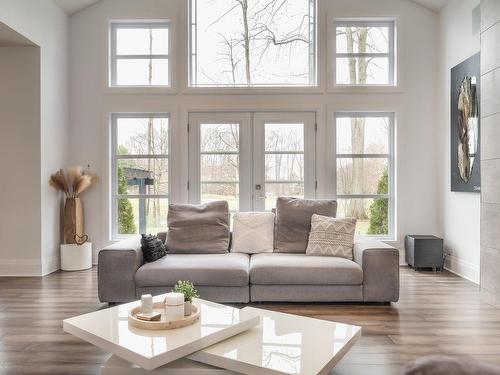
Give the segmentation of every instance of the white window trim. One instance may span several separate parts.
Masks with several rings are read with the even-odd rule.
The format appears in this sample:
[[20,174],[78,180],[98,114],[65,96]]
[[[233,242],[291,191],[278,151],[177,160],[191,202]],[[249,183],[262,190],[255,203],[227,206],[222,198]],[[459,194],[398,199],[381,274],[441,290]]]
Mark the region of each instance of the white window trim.
[[212,93],[233,94],[246,94],[244,93],[256,94],[299,93],[318,93],[323,92],[320,77],[320,66],[319,62],[320,56],[319,29],[319,25],[318,0],[309,0],[314,12],[314,20],[313,24],[312,37],[314,41],[313,46],[313,51],[310,50],[309,55],[313,57],[313,61],[310,65],[309,72],[314,66],[314,73],[309,75],[310,83],[305,85],[295,84],[262,85],[250,86],[241,85],[235,86],[222,84],[220,85],[198,85],[194,84],[192,56],[198,57],[196,53],[193,54],[193,44],[192,31],[197,22],[193,22],[192,6],[193,0],[187,0],[188,13],[188,24],[187,73],[187,84],[186,93],[193,92],[198,92],[208,94]]
[[335,48],[334,52],[335,54],[334,65],[336,66],[338,58],[347,57],[345,58],[354,57],[385,57],[389,59],[388,84],[341,84],[336,82],[336,69],[334,69],[334,84],[338,86],[395,86],[396,82],[395,73],[396,66],[395,49],[395,20],[379,21],[375,20],[353,21],[338,19],[334,21],[335,38],[336,40],[336,31],[337,27],[347,27],[351,26],[358,27],[388,27],[389,33],[389,38],[388,42],[389,46],[388,52],[384,53],[338,53]]
[[[387,93],[404,93],[404,77],[403,73],[404,65],[404,57],[401,53],[402,42],[405,38],[404,31],[404,24],[405,16],[400,14],[383,14],[371,12],[355,15],[336,12],[335,14],[330,12],[327,17],[328,18],[327,29],[327,75],[326,84],[328,93],[341,93],[364,94]],[[394,70],[393,74],[394,78],[393,84],[368,84],[364,85],[354,84],[336,84],[336,27],[337,23],[357,23],[355,22],[391,23],[394,25],[393,30],[393,43],[392,43]]]
[[[110,228],[111,230],[109,236],[112,241],[120,240],[131,236],[118,233],[118,215],[117,201],[120,197],[127,198],[154,198],[169,199],[171,186],[170,177],[171,166],[169,165],[167,178],[168,182],[168,194],[164,195],[154,195],[150,194],[138,195],[129,194],[123,195],[118,195],[117,166],[118,159],[145,159],[149,158],[158,159],[167,159],[170,165],[171,157],[171,117],[169,113],[146,113],[111,113],[111,124],[110,171],[110,189],[109,191],[111,215],[109,215],[111,222]],[[168,130],[168,153],[159,155],[157,154],[123,155],[121,156],[117,155],[117,127],[118,119],[124,118],[165,118],[169,119]]]
[[263,169],[259,167],[263,162],[264,154],[258,150],[263,148],[262,142],[253,141],[262,134],[264,122],[283,123],[305,122],[304,135],[304,165],[305,169],[304,182],[304,194],[306,198],[316,199],[317,184],[316,177],[316,127],[315,120],[310,120],[316,116],[316,112],[296,112],[292,111],[280,112],[251,112],[189,112],[189,158],[188,165],[189,177],[188,184],[189,202],[193,204],[199,204],[201,199],[200,184],[200,124],[204,122],[223,123],[240,123],[240,148],[239,152],[240,158],[239,183],[240,200],[239,211],[262,211],[266,208],[262,205],[262,198],[255,189],[255,184],[264,185]]
[[[172,37],[171,22],[167,19],[157,19],[155,20],[111,20],[109,23],[109,59],[108,68],[109,72],[108,77],[108,88],[142,89],[147,88],[172,88],[172,64],[171,53]],[[117,65],[117,59],[167,59],[169,68],[168,77],[168,85],[119,85],[116,83]],[[117,30],[125,28],[132,29],[144,28],[155,29],[164,28],[168,29],[168,54],[127,55],[117,55]]]
[[[371,112],[361,111],[339,111],[334,113],[333,130],[333,138],[332,143],[334,151],[334,187],[336,199],[374,198],[388,198],[389,202],[388,223],[389,234],[385,235],[357,235],[356,238],[368,238],[386,241],[395,241],[397,236],[396,229],[396,174],[395,163],[396,159],[395,152],[395,112],[383,112],[375,111]],[[338,154],[336,148],[337,118],[351,118],[353,117],[385,117],[389,118],[389,154]],[[337,194],[337,158],[382,158],[387,159],[389,164],[388,169],[388,194],[383,195],[373,194]]]

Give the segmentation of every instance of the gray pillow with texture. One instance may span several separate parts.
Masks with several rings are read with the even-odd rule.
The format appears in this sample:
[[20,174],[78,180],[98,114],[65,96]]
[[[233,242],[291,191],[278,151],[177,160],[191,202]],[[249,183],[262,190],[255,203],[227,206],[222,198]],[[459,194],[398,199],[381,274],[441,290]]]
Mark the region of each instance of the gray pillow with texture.
[[313,200],[283,197],[277,198],[276,213],[275,244],[275,252],[286,253],[305,253],[307,246],[309,234],[311,226],[311,218],[313,214],[332,217],[336,217],[337,203],[335,200]]
[[168,221],[168,229],[166,245],[168,253],[190,253],[194,254],[223,253],[228,251],[230,239],[229,214],[228,203],[225,201],[217,201],[201,205],[169,204]]

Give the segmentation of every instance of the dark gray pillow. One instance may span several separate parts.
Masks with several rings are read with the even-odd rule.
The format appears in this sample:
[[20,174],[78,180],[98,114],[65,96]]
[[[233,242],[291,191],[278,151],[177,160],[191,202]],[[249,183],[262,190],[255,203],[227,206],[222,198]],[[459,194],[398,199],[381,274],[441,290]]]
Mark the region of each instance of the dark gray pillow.
[[148,235],[142,234],[141,243],[141,247],[143,255],[145,262],[153,262],[165,256],[166,254],[166,247],[161,239],[154,235]]
[[276,212],[275,245],[275,252],[288,253],[305,253],[311,226],[311,218],[313,214],[332,217],[336,217],[337,203],[335,200],[313,200],[294,198],[280,197],[277,199]]
[[229,210],[227,201],[218,201],[200,205],[174,204],[169,204],[168,221],[168,229],[166,245],[169,253],[224,253],[228,251],[229,247],[230,232],[229,223]]

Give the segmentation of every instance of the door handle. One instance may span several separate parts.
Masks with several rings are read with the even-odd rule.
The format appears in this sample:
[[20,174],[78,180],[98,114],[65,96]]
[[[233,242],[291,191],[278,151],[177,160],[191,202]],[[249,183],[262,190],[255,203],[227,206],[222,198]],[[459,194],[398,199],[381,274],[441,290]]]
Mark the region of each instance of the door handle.
[[264,200],[266,199],[266,195],[267,194],[263,193],[262,185],[260,184],[256,184],[255,187],[255,192],[256,190],[255,197],[255,198],[260,200]]

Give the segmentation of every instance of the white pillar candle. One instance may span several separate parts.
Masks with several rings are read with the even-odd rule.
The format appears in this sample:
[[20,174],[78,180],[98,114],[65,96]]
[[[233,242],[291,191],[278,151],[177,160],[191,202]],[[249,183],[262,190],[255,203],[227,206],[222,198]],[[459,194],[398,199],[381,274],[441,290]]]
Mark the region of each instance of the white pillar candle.
[[153,299],[151,294],[146,294],[141,296],[141,312],[144,314],[151,314],[153,311]]
[[171,292],[166,294],[165,299],[165,307],[166,317],[167,321],[172,321],[179,320],[184,318],[184,294],[180,293]]

